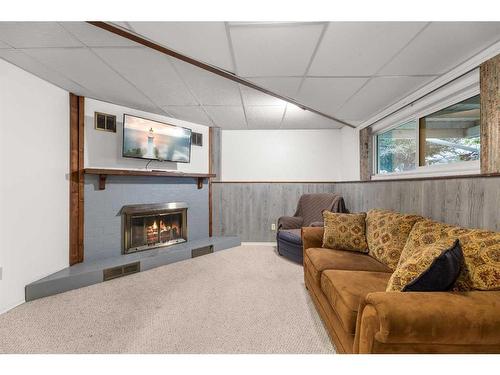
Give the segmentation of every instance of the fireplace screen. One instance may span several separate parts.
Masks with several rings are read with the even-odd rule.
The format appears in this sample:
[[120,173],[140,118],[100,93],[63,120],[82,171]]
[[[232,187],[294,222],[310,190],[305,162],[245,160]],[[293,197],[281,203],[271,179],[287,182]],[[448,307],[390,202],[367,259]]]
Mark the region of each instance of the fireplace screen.
[[128,253],[176,244],[187,241],[187,205],[184,203],[164,203],[162,204],[132,205],[122,207],[122,213],[124,216],[124,253]]

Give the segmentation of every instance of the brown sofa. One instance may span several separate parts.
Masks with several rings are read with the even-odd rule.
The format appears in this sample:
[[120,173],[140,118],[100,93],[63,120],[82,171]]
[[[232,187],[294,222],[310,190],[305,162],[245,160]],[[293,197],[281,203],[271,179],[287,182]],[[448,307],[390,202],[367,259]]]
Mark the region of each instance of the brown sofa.
[[[375,258],[371,248],[369,254],[322,248],[323,227],[303,227],[302,234],[304,257],[304,272],[305,284],[336,348],[338,353],[500,353],[500,291],[436,292],[386,292],[386,287],[395,266],[389,262],[383,263]],[[406,241],[406,234],[398,241]]]

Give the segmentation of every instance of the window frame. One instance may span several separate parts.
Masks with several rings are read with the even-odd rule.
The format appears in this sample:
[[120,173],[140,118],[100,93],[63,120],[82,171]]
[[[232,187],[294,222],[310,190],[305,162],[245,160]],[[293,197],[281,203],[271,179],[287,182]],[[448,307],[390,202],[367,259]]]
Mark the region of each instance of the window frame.
[[[372,134],[372,179],[403,178],[418,176],[418,177],[455,175],[470,174],[476,174],[480,172],[480,160],[468,161],[464,161],[447,164],[439,164],[424,166],[420,166],[420,119],[443,109],[480,94],[479,85],[474,85],[474,87],[464,90],[434,102],[434,103],[397,120],[382,128]],[[416,121],[416,136],[415,169],[401,172],[393,172],[381,174],[378,170],[378,143],[377,136],[405,124],[410,121]]]

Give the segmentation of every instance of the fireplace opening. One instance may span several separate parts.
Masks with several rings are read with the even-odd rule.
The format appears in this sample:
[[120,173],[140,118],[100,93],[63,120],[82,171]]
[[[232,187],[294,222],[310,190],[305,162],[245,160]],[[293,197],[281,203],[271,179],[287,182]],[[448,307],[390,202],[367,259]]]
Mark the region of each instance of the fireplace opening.
[[124,218],[123,232],[124,244],[124,253],[128,253],[172,245],[187,241],[187,204],[180,202],[175,202],[171,203],[133,205],[124,206],[121,211]]

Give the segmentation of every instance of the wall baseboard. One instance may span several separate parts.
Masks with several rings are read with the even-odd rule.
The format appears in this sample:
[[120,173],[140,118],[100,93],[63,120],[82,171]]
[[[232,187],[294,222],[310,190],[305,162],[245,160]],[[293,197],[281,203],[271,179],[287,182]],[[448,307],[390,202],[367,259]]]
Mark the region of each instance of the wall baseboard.
[[252,246],[258,245],[259,246],[275,246],[277,245],[276,242],[242,242],[241,245],[243,246],[247,245]]

